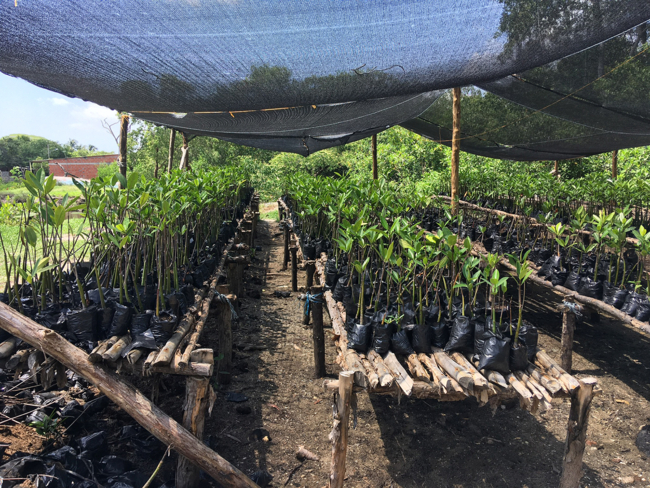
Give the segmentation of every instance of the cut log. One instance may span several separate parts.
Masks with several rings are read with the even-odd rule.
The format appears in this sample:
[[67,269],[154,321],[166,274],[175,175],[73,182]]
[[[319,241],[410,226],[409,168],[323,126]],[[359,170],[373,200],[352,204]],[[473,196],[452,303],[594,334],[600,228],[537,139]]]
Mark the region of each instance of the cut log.
[[191,314],[187,314],[181,321],[181,322],[165,345],[160,351],[157,356],[154,365],[158,366],[163,365],[168,365],[176,350],[185,336],[192,328],[195,322],[195,317]]
[[414,353],[407,357],[406,361],[410,371],[414,378],[425,382],[429,382],[430,378],[426,370],[422,364],[419,360],[417,355]]
[[394,379],[388,368],[386,366],[381,356],[371,349],[367,356],[373,366],[379,377],[379,383],[381,387],[388,387],[392,386]]
[[565,445],[565,452],[562,472],[560,482],[560,488],[579,488],[582,475],[582,468],[584,451],[586,443],[586,438],[591,405],[593,398],[593,390],[597,383],[596,379],[592,378],[586,378],[580,381],[580,387],[572,398]]
[[353,372],[343,372],[339,373],[339,389],[334,406],[334,414],[333,428],[329,436],[332,446],[332,456],[329,483],[330,488],[342,488],[345,477],[346,458],[348,442],[348,431],[351,406],[353,398]]
[[19,339],[16,337],[11,337],[0,344],[0,359],[7,358],[11,356],[14,352],[17,346]]
[[10,370],[14,370],[18,368],[20,364],[25,363],[32,351],[31,349],[24,349],[18,351],[10,357],[7,361],[5,365],[6,369]]
[[434,357],[438,365],[457,382],[464,388],[472,392],[474,385],[472,375],[464,368],[452,360],[442,349],[432,348]]
[[522,371],[517,371],[516,375],[519,379],[525,383],[528,388],[532,391],[535,389],[542,395],[546,402],[550,403],[552,400],[550,393],[538,382],[533,378],[524,372]]
[[534,395],[527,389],[525,385],[518,380],[512,373],[509,373],[506,378],[510,384],[519,395],[524,404],[526,408],[532,411]]
[[527,375],[520,371],[515,371],[514,374],[517,379],[524,384],[529,391],[540,401],[545,397],[537,389],[529,380]]
[[116,362],[120,358],[123,351],[132,342],[131,336],[128,334],[119,338],[112,347],[109,348],[106,352],[102,354],[102,360],[109,362]]
[[140,359],[143,355],[146,350],[147,349],[138,348],[134,349],[133,349],[127,353],[125,357],[128,363],[132,365],[136,364]]
[[89,360],[94,363],[98,363],[103,361],[103,354],[121,338],[118,336],[112,336],[112,337],[101,342],[93,349],[89,355]]
[[152,366],[150,370],[151,373],[158,373],[179,375],[188,376],[211,377],[214,372],[214,364],[206,363],[190,362],[187,366],[174,365],[173,363],[168,366]]
[[389,352],[384,359],[384,363],[397,382],[400,388],[406,396],[410,396],[413,388],[413,380],[406,372],[397,359],[393,352]]
[[536,363],[545,369],[554,377],[571,393],[572,393],[580,387],[580,382],[570,375],[562,368],[542,349],[538,348],[537,350],[535,359]]
[[39,350],[33,350],[30,354],[27,361],[27,366],[29,371],[32,376],[34,382],[37,382],[37,375],[38,371],[42,364],[45,359],[44,354]]
[[460,365],[466,369],[472,374],[472,378],[474,383],[474,388],[483,389],[488,389],[488,381],[465,356],[458,352],[454,352],[451,357]]
[[533,365],[529,363],[527,371],[531,378],[535,380],[545,388],[552,396],[557,394],[558,392],[562,391],[562,385],[556,380],[543,373],[540,369]]
[[375,389],[379,384],[379,377],[377,373],[370,362],[365,356],[360,354],[361,363],[364,367],[366,371],[366,375],[371,389]]
[[[186,390],[183,419],[183,426],[190,432],[200,441],[203,439],[203,434],[205,421],[210,395],[209,391],[211,387],[207,378],[198,378],[189,376],[186,380]],[[176,477],[176,488],[194,488],[200,485],[200,469],[196,466],[186,457],[179,456],[177,464]]]
[[354,383],[363,388],[367,388],[369,384],[369,381],[366,375],[366,371],[356,350],[346,350],[345,356],[342,356],[343,366],[345,369],[354,373]]
[[202,348],[192,351],[190,359],[190,363],[197,363],[214,364],[214,354],[213,349],[209,348]]
[[154,404],[139,391],[102,367],[89,362],[87,354],[74,346],[54,331],[47,329],[3,304],[0,304],[0,327],[38,348],[95,385],[111,400],[153,435],[166,445],[172,445],[177,452],[191,460],[219,483],[226,487],[245,487],[254,488],[258,486],[236,468],[206,446]]
[[423,353],[418,354],[418,358],[422,364],[426,367],[431,374],[431,376],[433,383],[438,385],[440,389],[440,392],[443,396],[447,392],[449,387],[450,387],[448,378],[444,375],[435,362],[431,357]]

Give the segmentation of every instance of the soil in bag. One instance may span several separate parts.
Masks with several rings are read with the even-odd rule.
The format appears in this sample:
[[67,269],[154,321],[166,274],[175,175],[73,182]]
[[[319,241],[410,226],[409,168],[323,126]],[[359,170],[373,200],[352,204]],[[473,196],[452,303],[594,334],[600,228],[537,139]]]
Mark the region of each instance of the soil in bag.
[[133,315],[130,328],[131,337],[135,340],[136,336],[143,334],[147,330],[149,329],[150,322],[153,315],[153,311],[147,311],[147,313]]
[[151,320],[150,325],[151,331],[153,335],[157,346],[162,347],[164,346],[173,333],[177,323],[177,317],[170,311],[163,311],[157,316],[154,315]]
[[383,325],[381,322],[374,325],[373,330],[374,332],[373,337],[372,348],[379,354],[383,355],[389,351],[390,347],[391,336],[393,335],[395,327],[393,323],[388,323],[384,322]]
[[635,317],[638,321],[648,321],[650,318],[650,303],[646,297],[639,303]]
[[628,295],[629,295],[629,290],[621,289],[617,286],[610,283],[606,281],[603,284],[603,302],[620,310],[624,305]]
[[456,351],[472,353],[474,348],[474,327],[470,322],[468,317],[464,316],[459,316],[454,319],[449,340],[445,346],[444,351]]
[[391,338],[391,349],[393,353],[398,354],[409,355],[414,353],[413,349],[409,341],[407,333],[405,329],[401,329],[400,331],[393,334]]
[[106,337],[119,336],[123,336],[128,332],[130,325],[132,315],[134,310],[132,304],[122,305],[116,302],[114,305],[115,310],[109,332]]
[[96,319],[97,309],[95,305],[93,305],[85,309],[72,311],[68,312],[67,317],[68,330],[77,338],[77,341],[92,349],[94,343],[97,339],[97,324]]
[[416,324],[413,330],[412,334],[411,343],[413,348],[416,353],[422,353],[429,354],[431,351],[431,340],[430,336],[431,334],[430,327],[425,323],[421,324]]
[[522,343],[517,345],[511,344],[510,351],[510,369],[513,371],[518,371],[526,369],[528,366],[527,347]]
[[486,340],[495,335],[492,331],[492,321],[491,317],[483,318],[485,317],[474,317],[470,322],[474,329],[474,358],[479,357],[482,353],[484,344]]
[[110,337],[109,335],[114,314],[115,313],[114,302],[106,301],[106,308],[99,308],[97,311],[97,319],[100,339],[105,339]]
[[493,334],[485,340],[483,346],[482,351],[480,355],[478,369],[481,370],[483,369],[496,371],[503,374],[508,374],[510,371],[510,355],[511,345],[510,338],[502,338]]
[[566,281],[570,272],[566,271],[554,270],[551,275],[550,277],[550,281],[553,286],[562,286]]
[[555,255],[548,258],[541,267],[537,274],[541,277],[551,277],[553,272],[553,271],[561,269],[561,257]]
[[589,277],[585,277],[581,279],[579,287],[577,291],[581,295],[592,298],[600,300],[603,296],[603,283],[599,281],[595,281]]
[[581,277],[577,272],[573,271],[567,276],[566,282],[565,280],[564,287],[566,288],[574,291],[578,291],[579,285],[580,285]]
[[535,356],[538,343],[538,329],[531,324],[527,323],[523,323],[520,329],[519,335],[519,339],[526,347],[528,360],[532,362]]
[[452,324],[444,321],[440,321],[442,322],[437,322],[430,325],[431,333],[431,346],[439,348],[444,348],[449,340],[451,329]]
[[348,335],[348,347],[352,349],[365,354],[369,347],[372,335],[372,327],[368,325],[363,325],[355,323]]

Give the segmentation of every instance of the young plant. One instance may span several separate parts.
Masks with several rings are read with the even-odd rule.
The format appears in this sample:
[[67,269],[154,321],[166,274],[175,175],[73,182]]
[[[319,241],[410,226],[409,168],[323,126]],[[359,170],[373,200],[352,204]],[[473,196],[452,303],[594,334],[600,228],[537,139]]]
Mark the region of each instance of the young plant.
[[519,332],[522,324],[526,292],[526,282],[533,272],[527,259],[530,251],[526,251],[523,255],[516,256],[512,254],[508,254],[507,256],[510,263],[515,269],[515,273],[514,278],[518,287],[518,320],[513,344],[518,345]]

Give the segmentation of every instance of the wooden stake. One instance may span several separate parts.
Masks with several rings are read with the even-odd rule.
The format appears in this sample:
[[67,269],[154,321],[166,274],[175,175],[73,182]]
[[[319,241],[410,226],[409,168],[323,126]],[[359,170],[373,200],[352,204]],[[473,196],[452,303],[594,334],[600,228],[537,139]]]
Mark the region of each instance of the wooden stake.
[[612,179],[617,179],[617,172],[618,154],[618,150],[616,150],[612,152]]
[[[186,394],[184,406],[183,426],[195,436],[200,442],[203,438],[203,433],[206,413],[208,409],[210,387],[208,378],[200,378],[189,376],[186,380]],[[176,476],[176,488],[194,488],[200,486],[200,469],[189,460],[183,456],[179,456],[177,465]]]
[[288,219],[284,223],[284,250],[283,265],[282,270],[287,270],[287,265],[290,259],[289,248],[290,236]]
[[586,378],[580,381],[580,386],[572,397],[570,412],[567,429],[567,436],[565,446],[565,452],[562,473],[560,481],[560,488],[579,488],[582,475],[582,462],[584,453],[590,410],[592,401],[594,394],[594,388],[597,384],[596,378]]
[[452,210],[452,215],[457,215],[459,204],[459,163],[460,141],[461,134],[460,131],[460,111],[461,91],[460,87],[453,88],[453,121],[452,142],[451,165],[451,188]]
[[[214,303],[216,311],[216,316],[218,331],[218,371],[219,373],[218,378],[219,384],[227,385],[231,383],[232,363],[232,314],[229,303],[214,299]],[[229,295],[227,298],[235,298]]]
[[313,325],[314,360],[315,370],[315,377],[320,378],[326,376],[325,355],[325,342],[323,326],[323,298],[322,294],[323,288],[320,286],[313,286],[311,289],[311,295],[318,295],[310,304],[310,309]]
[[564,303],[559,307],[562,312],[562,324],[561,347],[560,365],[567,373],[571,374],[572,364],[572,353],[574,330],[575,332],[576,317],[573,311],[566,305]]
[[377,153],[377,135],[373,134],[371,138],[372,163],[373,180],[377,180],[378,178]]
[[330,488],[342,488],[345,477],[346,456],[348,441],[348,431],[350,411],[350,407],[352,399],[353,372],[343,372],[339,373],[339,385],[338,396],[335,396],[333,429],[329,436],[332,446],[332,454],[330,480],[329,484]]
[[119,146],[120,150],[120,157],[119,168],[121,175],[126,178],[127,174],[127,139],[129,120],[129,115],[124,114],[121,116],[120,135],[120,142]]
[[233,293],[239,297],[242,297],[244,294],[244,289],[243,274],[245,263],[241,263],[237,261],[229,261],[227,267],[227,278],[230,289]]
[[296,292],[298,291],[297,278],[297,252],[298,248],[293,246],[290,250],[291,254],[291,275],[292,291]]
[[149,400],[138,390],[101,366],[95,365],[88,360],[88,355],[71,344],[58,334],[38,324],[4,304],[0,303],[0,327],[41,350],[95,385],[111,400],[153,435],[166,445],[172,445],[178,453],[188,458],[224,487],[241,488],[254,488],[258,486],[235,467],[215,453]]
[[170,135],[169,152],[168,162],[167,173],[171,173],[173,166],[173,159],[175,143],[175,133],[176,133],[175,129],[171,129]]
[[315,270],[315,262],[313,261],[306,261],[305,263],[306,275],[306,288],[309,289],[314,286],[313,282],[313,278]]

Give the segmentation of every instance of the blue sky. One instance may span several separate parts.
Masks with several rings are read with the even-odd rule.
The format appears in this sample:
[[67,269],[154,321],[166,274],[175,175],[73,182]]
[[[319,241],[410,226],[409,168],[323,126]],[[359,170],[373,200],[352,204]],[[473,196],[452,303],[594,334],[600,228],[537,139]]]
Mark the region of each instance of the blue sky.
[[[74,139],[85,145],[91,144],[103,151],[117,152],[117,146],[114,139],[102,126],[102,120],[107,119],[112,123],[117,121],[113,111],[105,107],[77,99],[70,98],[38,87],[22,80],[0,73],[0,137],[17,133],[39,136],[62,143]],[[116,135],[119,131],[119,124],[113,127]]]

